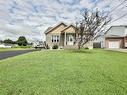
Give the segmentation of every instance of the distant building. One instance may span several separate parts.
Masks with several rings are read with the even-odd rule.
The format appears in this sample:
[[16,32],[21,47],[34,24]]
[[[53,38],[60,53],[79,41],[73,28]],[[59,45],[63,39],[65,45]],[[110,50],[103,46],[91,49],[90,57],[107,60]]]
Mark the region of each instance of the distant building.
[[127,25],[123,26],[122,25],[120,26],[113,26],[109,28],[105,34],[105,48],[117,48],[115,49],[122,48],[127,48]]
[[12,45],[2,44],[0,44],[0,48],[12,48]]

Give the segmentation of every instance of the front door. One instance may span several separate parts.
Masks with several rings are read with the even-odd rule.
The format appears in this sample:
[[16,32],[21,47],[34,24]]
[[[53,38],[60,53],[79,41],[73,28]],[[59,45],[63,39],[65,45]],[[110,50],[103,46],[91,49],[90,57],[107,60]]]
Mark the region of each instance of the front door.
[[67,38],[67,45],[73,45],[74,44],[74,40],[73,35],[68,35]]

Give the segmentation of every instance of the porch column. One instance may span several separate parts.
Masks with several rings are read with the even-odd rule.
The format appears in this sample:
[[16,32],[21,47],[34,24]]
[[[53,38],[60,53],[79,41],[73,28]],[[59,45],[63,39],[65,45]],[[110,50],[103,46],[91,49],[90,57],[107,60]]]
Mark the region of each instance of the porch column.
[[61,34],[59,34],[59,46],[61,46]]
[[66,46],[66,33],[65,31],[64,40],[64,46]]

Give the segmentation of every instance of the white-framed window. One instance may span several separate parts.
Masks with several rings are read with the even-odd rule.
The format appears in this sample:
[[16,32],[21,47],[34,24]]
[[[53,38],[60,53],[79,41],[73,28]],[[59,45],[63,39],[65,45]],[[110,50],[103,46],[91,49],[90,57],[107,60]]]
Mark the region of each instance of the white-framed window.
[[59,42],[60,38],[59,35],[52,35],[51,39],[53,43],[54,42]]

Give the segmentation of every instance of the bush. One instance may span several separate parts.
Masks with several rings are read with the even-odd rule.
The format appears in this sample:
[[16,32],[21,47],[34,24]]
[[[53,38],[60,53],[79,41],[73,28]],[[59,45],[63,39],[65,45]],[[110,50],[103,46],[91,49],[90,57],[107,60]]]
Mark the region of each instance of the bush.
[[90,49],[87,47],[85,47],[85,49]]
[[58,45],[55,45],[51,48],[54,49],[58,49]]

